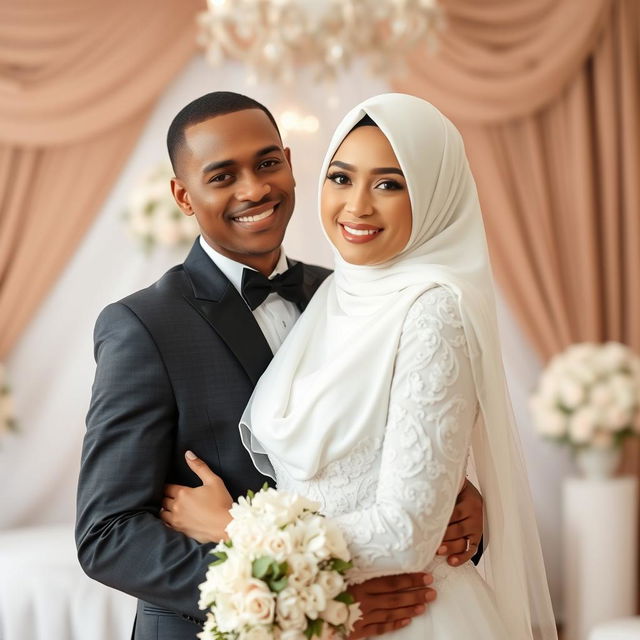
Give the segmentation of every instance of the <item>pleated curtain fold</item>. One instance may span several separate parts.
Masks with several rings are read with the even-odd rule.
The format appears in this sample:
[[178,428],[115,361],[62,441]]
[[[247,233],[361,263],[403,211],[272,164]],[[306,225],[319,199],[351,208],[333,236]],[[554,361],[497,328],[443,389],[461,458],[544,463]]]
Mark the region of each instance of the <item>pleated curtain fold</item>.
[[76,249],[119,174],[157,97],[195,51],[195,13],[204,6],[203,0],[170,0],[160,3],[149,0],[97,2],[93,0],[16,0],[0,4],[0,359],[5,357]]
[[443,31],[439,51],[433,56],[419,50],[410,55],[407,74],[393,83],[397,89],[412,92],[433,102],[457,124],[463,135],[480,194],[496,276],[517,317],[544,360],[573,342],[618,340],[640,350],[640,4],[635,0],[485,0],[442,0],[449,26]]

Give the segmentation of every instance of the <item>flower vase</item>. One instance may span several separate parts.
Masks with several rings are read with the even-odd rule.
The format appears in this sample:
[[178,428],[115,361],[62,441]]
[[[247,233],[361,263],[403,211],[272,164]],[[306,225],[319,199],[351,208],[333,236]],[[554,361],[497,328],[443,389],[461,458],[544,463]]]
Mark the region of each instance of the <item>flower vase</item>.
[[590,447],[586,447],[576,451],[575,454],[576,465],[582,477],[589,479],[603,480],[613,477],[619,466],[622,451],[620,447],[594,448]]

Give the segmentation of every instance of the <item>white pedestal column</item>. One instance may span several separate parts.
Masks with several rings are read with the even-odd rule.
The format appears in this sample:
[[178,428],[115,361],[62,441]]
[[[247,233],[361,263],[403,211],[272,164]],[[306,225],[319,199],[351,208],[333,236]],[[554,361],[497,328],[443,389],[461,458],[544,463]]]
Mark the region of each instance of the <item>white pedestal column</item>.
[[563,537],[564,559],[564,593],[566,640],[587,640],[589,629],[602,622],[635,614],[637,600],[637,559],[638,537],[637,526],[638,484],[636,478],[624,477],[604,480],[566,479],[564,486],[564,522]]

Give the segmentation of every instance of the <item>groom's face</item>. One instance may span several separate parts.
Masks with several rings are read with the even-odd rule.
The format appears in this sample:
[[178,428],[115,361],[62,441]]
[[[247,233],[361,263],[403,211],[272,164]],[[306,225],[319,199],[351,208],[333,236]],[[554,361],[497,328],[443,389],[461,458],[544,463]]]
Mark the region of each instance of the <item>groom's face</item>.
[[282,241],[295,204],[295,183],[291,169],[289,148],[283,148],[279,134],[267,115],[261,109],[249,109],[211,118],[185,129],[186,146],[180,152],[172,187],[177,203],[186,215],[195,215],[204,238],[214,249],[232,259],[259,269],[277,260]]

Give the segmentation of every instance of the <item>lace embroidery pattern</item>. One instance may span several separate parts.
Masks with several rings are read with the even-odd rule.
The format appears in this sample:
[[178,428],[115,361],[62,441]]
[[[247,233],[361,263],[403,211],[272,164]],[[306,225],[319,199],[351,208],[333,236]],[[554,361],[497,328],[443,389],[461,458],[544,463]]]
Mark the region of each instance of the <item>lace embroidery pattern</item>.
[[309,481],[300,482],[291,478],[277,460],[272,460],[279,488],[303,494],[321,503],[323,512],[332,517],[344,532],[354,557],[353,581],[361,581],[375,576],[435,568],[441,576],[448,575],[450,567],[434,556],[449,518],[465,468],[470,436],[477,405],[465,338],[455,298],[446,288],[436,287],[426,292],[412,305],[404,324],[394,371],[387,422],[384,438],[370,438],[362,441],[344,458],[331,462]]

